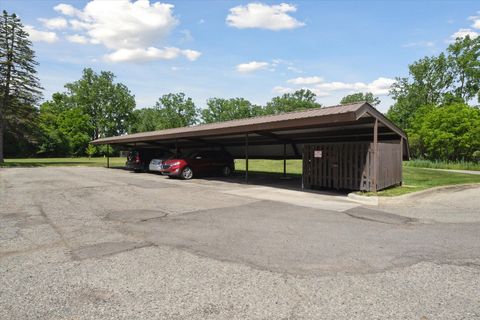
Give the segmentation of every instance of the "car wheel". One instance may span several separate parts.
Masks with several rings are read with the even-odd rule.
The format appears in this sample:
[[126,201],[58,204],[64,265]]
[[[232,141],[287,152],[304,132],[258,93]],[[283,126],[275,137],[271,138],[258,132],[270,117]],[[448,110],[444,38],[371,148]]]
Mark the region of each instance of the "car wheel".
[[191,168],[190,167],[186,167],[182,170],[181,174],[181,178],[185,180],[190,180],[193,176],[193,172]]
[[232,170],[230,166],[226,166],[222,168],[222,176],[227,177],[231,175],[232,171]]

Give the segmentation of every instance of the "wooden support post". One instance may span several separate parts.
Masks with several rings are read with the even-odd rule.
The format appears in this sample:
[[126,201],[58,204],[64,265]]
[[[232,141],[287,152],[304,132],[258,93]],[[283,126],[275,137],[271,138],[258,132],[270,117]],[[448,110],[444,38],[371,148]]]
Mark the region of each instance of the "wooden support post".
[[403,183],[403,137],[401,137],[400,140],[400,187]]
[[178,158],[178,139],[175,139],[175,158]]
[[109,162],[110,148],[108,143],[107,146],[107,168],[110,168],[110,160]]
[[305,145],[303,146],[302,155],[302,169],[301,186],[302,191],[305,187],[305,175],[306,169],[305,152]]
[[249,168],[248,155],[248,132],[245,136],[245,169],[245,182],[248,183],[248,172]]
[[285,179],[286,175],[286,144],[284,144],[283,155],[284,159],[283,157],[283,176]]
[[377,184],[379,166],[378,159],[378,119],[375,119],[373,137],[373,154],[374,152],[373,159],[373,167],[374,165],[373,171],[372,186],[372,190],[373,192],[377,192]]

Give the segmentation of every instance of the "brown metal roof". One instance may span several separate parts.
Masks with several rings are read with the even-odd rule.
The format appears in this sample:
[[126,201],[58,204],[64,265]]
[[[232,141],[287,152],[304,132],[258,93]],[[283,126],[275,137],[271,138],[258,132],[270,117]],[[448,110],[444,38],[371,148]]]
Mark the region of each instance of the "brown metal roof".
[[353,122],[366,114],[376,118],[386,126],[406,139],[406,137],[402,130],[397,127],[367,102],[354,104],[326,107],[286,113],[275,115],[261,116],[243,119],[192,126],[132,134],[112,137],[102,138],[92,141],[93,144],[118,144],[122,143],[187,138],[195,138],[219,135],[246,133],[264,130],[286,130],[294,128],[301,128],[302,126],[331,125]]

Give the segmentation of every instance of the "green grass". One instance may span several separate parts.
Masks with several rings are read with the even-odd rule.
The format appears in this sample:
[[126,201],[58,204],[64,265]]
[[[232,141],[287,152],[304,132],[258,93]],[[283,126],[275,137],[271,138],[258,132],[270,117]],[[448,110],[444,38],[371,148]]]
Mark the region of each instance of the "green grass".
[[[404,162],[403,174],[404,182],[402,187],[395,187],[380,191],[376,194],[370,193],[361,193],[366,195],[395,196],[439,186],[474,183],[480,183],[480,175],[465,174],[434,170],[412,166],[408,162]],[[4,167],[31,167],[54,166],[106,166],[106,158],[100,157],[95,158],[42,158],[20,159],[7,159],[5,163],[0,165]],[[283,173],[283,160],[249,160],[249,171],[256,172],[279,174]],[[301,175],[302,171],[302,165],[301,160],[287,160],[287,173],[290,175]],[[110,166],[124,166],[126,158],[114,157],[110,159]],[[235,161],[236,170],[241,171],[245,170],[245,162],[242,158]]]
[[[249,171],[255,172],[274,173],[283,173],[283,160],[266,160],[250,159],[249,162]],[[301,160],[287,160],[287,173],[290,175],[302,174],[302,164]],[[235,169],[241,171],[245,170],[245,159],[236,159],[235,162]]]
[[[452,185],[475,183],[480,183],[480,175],[466,174],[435,170],[413,167],[403,166],[403,185],[399,187],[394,187],[379,191],[376,195],[382,196],[396,196],[409,193],[423,190],[434,187]],[[375,195],[372,193],[366,193],[369,195]]]
[[454,162],[442,161],[420,160],[412,160],[404,162],[404,166],[411,167],[431,168],[434,169],[445,169],[466,170],[471,170],[480,171],[480,162],[472,162],[462,161]]
[[[78,158],[33,158],[11,159],[6,159],[4,163],[0,164],[0,167],[32,167],[55,166],[97,166],[99,167],[107,165],[107,158],[101,157],[92,157],[90,160],[86,157],[80,157]],[[110,166],[123,166],[125,163],[125,158],[115,157],[110,157]]]

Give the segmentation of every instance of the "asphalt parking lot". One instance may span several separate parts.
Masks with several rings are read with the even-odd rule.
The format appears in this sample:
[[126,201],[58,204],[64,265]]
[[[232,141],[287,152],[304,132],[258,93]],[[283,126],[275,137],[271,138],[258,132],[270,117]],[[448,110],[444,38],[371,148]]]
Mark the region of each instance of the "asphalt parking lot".
[[423,319],[480,319],[480,187],[472,187],[443,191],[370,207],[348,200],[344,195],[307,193],[258,185],[246,185],[220,179],[182,181],[151,174],[139,174],[117,169],[77,167],[0,168],[0,319]]

